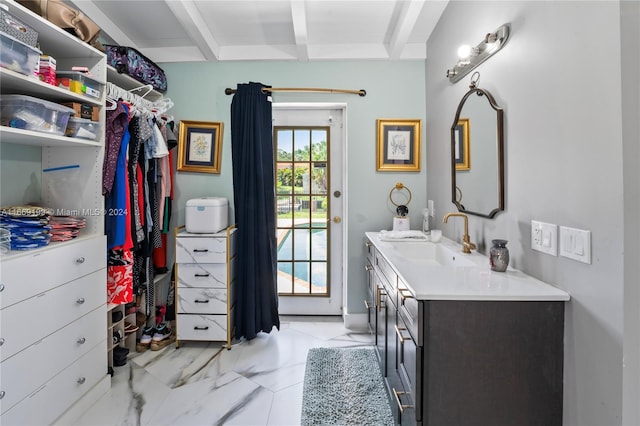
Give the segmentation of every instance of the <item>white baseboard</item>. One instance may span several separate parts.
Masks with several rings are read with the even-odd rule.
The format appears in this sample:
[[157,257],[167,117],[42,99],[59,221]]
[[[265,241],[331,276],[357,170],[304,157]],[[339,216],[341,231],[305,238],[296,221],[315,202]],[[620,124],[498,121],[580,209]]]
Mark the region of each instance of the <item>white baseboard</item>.
[[368,331],[368,313],[359,313],[355,314],[345,313],[343,316],[344,324],[345,328],[352,330],[359,331]]

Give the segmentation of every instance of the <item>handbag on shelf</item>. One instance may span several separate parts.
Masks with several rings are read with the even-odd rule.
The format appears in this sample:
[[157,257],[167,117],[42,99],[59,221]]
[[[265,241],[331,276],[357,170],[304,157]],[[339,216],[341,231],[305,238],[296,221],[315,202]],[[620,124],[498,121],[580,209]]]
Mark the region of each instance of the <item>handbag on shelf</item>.
[[101,30],[99,26],[82,12],[65,3],[60,0],[16,0],[22,5],[61,28],[100,50],[105,51],[98,39]]

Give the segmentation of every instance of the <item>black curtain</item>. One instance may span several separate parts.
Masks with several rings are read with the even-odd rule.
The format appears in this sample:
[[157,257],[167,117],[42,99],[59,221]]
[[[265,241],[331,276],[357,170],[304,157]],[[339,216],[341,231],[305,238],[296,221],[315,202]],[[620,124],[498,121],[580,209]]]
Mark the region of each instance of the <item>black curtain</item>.
[[270,332],[274,326],[280,327],[277,305],[277,280],[276,227],[274,191],[274,152],[272,132],[272,113],[271,102],[262,90],[265,86],[259,83],[238,84],[231,106],[231,131],[235,219],[237,226],[236,244],[235,319],[235,338],[253,339],[260,331]]

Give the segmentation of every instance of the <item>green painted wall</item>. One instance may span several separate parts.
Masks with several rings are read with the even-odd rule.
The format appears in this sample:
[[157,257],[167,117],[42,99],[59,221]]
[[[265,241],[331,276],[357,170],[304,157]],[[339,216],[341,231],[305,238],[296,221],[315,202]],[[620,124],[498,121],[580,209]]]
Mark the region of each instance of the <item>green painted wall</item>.
[[[169,112],[177,120],[220,121],[224,123],[223,154],[220,175],[199,174],[179,172],[176,176],[175,224],[184,224],[184,205],[188,199],[203,196],[221,196],[233,200],[230,125],[230,108],[232,97],[224,94],[225,87],[235,88],[238,83],[258,82],[275,87],[311,87],[367,90],[367,96],[313,93],[275,93],[273,102],[338,102],[347,104],[347,172],[346,181],[347,209],[345,222],[347,250],[347,301],[345,306],[349,314],[364,313],[365,286],[363,236],[366,231],[390,229],[394,210],[388,202],[389,192],[396,182],[402,182],[412,190],[413,198],[409,206],[412,228],[421,228],[421,211],[426,205],[425,103],[425,61],[285,62],[249,62],[196,63],[166,63],[161,65],[168,76],[169,90],[166,96],[171,98],[175,105]],[[422,120],[421,171],[412,173],[376,172],[376,118],[409,118]]]

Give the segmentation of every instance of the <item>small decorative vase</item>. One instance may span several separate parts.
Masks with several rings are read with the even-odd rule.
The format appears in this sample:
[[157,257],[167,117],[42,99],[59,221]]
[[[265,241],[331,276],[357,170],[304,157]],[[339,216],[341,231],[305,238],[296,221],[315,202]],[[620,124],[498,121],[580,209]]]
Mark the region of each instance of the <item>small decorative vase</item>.
[[503,272],[507,269],[509,262],[509,251],[506,245],[508,241],[500,239],[492,240],[492,246],[490,249],[490,263],[492,271]]

